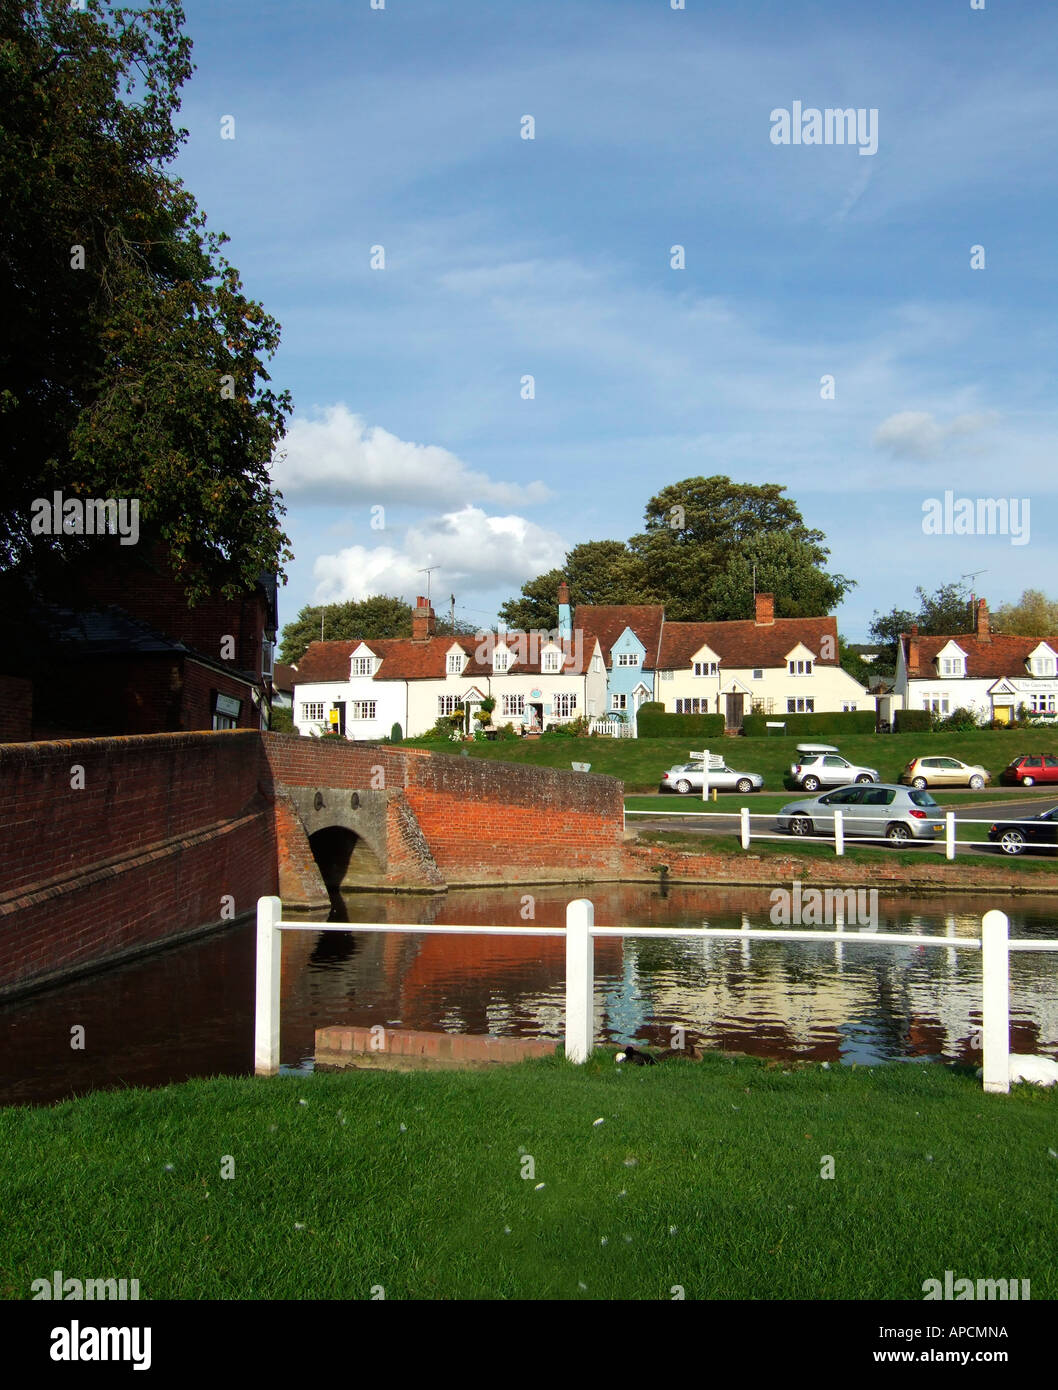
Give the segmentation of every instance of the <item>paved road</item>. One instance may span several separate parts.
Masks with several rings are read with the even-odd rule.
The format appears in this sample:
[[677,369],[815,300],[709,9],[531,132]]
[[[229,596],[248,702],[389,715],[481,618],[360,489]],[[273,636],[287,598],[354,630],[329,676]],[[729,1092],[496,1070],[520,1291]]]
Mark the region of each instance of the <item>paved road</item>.
[[[740,830],[740,817],[738,811],[713,812],[708,819],[697,819],[694,814],[705,809],[697,797],[678,798],[671,795],[658,795],[658,811],[671,812],[684,811],[684,815],[669,814],[656,817],[639,814],[628,816],[628,828],[674,831],[703,834],[734,834]],[[950,808],[956,812],[956,839],[964,839],[973,834],[986,832],[987,826],[964,827],[959,823],[962,816],[991,824],[997,820],[1010,821],[1032,816],[1058,803],[1058,788],[1048,793],[1030,794],[1025,797],[998,801],[990,798]],[[798,838],[779,831],[774,814],[763,817],[754,814],[751,821],[752,832],[777,836],[776,842],[796,843]],[[986,841],[979,848],[961,844],[957,845],[957,855],[972,854],[1006,858],[999,847]],[[926,854],[942,852],[944,840],[942,835],[933,841],[912,841],[901,843],[900,849],[917,849]],[[862,840],[846,836],[848,844],[865,844]],[[890,845],[872,843],[867,846],[888,850]],[[746,805],[753,811],[752,798],[747,798]],[[1040,851],[1026,851],[1036,857]],[[833,837],[815,836],[816,840]],[[798,799],[794,793],[790,800]]]

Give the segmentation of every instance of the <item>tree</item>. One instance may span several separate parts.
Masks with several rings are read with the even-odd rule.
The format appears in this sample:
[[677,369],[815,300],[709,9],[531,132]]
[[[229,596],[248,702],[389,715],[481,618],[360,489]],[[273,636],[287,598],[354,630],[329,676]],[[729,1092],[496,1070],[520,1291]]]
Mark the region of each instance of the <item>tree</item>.
[[754,612],[754,572],[757,592],[774,593],[776,617],[815,616],[828,613],[853,584],[843,576],[827,574],[819,568],[816,547],[785,532],[764,534],[740,543],[728,553],[724,567],[712,582],[708,596],[710,620],[719,621],[749,618]]
[[642,564],[624,542],[606,540],[581,543],[567,553],[563,568],[549,571],[523,585],[520,598],[510,600],[498,611],[510,629],[522,631],[556,629],[558,622],[558,586],[565,579],[569,588],[571,605],[596,604],[634,604],[656,601],[649,597]]
[[1046,637],[1058,634],[1058,601],[1048,599],[1041,590],[1029,589],[1024,591],[1016,604],[1001,605],[992,616],[994,629],[1002,634]]
[[969,603],[970,593],[960,581],[941,586],[931,595],[920,586],[916,587],[915,593],[920,605],[917,612],[895,609],[883,616],[876,612],[868,631],[872,639],[886,646],[885,656],[875,667],[880,674],[892,674],[895,670],[898,640],[901,633],[908,633],[913,625],[917,625],[920,635],[956,635],[970,631],[973,626]]
[[290,409],[290,395],[271,392],[263,360],[277,349],[280,325],[244,294],[238,273],[220,253],[226,237],[206,230],[204,216],[180,181],[165,171],[187,134],[173,126],[181,87],[193,70],[179,0],[155,0],[144,10],[110,9],[99,0],[76,9],[65,0],[0,0],[0,354],[0,410],[5,446],[0,478],[0,607],[9,615],[34,594],[76,591],[76,563],[92,540],[70,535],[33,534],[31,502],[58,490],[66,497],[137,499],[141,533],[164,543],[169,565],[191,600],[218,589],[229,597],[251,588],[262,571],[280,572],[291,553],[279,519],[284,509],[269,480],[269,466]]
[[296,620],[284,626],[281,636],[279,659],[284,664],[296,664],[312,641],[323,640],[345,640],[410,637],[412,632],[412,608],[400,598],[381,595],[366,599],[322,606],[308,606],[301,609]]

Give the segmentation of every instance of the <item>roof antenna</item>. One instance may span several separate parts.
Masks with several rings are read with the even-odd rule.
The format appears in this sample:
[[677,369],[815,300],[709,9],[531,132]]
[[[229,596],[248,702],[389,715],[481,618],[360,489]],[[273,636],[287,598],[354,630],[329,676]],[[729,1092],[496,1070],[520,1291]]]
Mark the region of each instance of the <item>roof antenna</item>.
[[430,603],[430,577],[434,569],[441,567],[436,565],[435,566],[422,568],[416,572],[427,573],[427,602]]

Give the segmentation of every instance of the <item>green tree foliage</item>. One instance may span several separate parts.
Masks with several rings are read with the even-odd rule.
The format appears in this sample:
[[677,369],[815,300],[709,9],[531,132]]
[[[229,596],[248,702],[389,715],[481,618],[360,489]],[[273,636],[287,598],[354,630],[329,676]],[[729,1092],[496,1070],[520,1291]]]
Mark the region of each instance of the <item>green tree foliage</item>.
[[302,608],[296,619],[282,629],[279,659],[284,664],[295,664],[313,641],[323,640],[345,640],[410,637],[412,630],[412,608],[401,598],[382,595],[356,601]]
[[289,395],[273,393],[262,361],[277,350],[280,326],[243,292],[239,275],[219,251],[227,237],[209,232],[192,195],[166,170],[187,134],[173,125],[181,87],[191,74],[190,45],[179,0],[156,0],[142,9],[111,8],[98,0],[87,0],[83,11],[62,0],[0,0],[0,419],[4,441],[0,483],[0,570],[6,571],[5,608],[29,587],[28,575],[71,588],[70,568],[85,540],[74,536],[35,536],[30,529],[32,499],[59,490],[66,496],[139,499],[141,534],[163,541],[173,570],[191,599],[218,588],[230,596],[251,587],[262,570],[277,571],[292,554],[278,520],[284,509],[269,480],[269,466],[290,409]]
[[1058,601],[1051,600],[1040,590],[1030,589],[1024,591],[1018,603],[1001,605],[992,616],[992,625],[997,632],[1014,635],[1047,637],[1058,634]]
[[556,629],[558,622],[558,587],[564,578],[569,586],[571,604],[630,604],[651,602],[641,562],[624,542],[606,540],[583,543],[573,547],[567,554],[563,568],[548,571],[522,586],[521,597],[509,601],[500,608],[500,615],[510,629],[523,631]]
[[886,649],[884,658],[875,664],[874,670],[879,674],[893,674],[895,670],[898,638],[916,624],[921,635],[956,635],[973,630],[969,591],[960,581],[941,586],[930,595],[920,585],[914,590],[919,604],[917,612],[895,609],[883,615],[876,612],[868,630],[872,640],[884,645]]
[[757,592],[774,592],[777,616],[814,616],[828,613],[854,584],[844,576],[827,574],[822,567],[829,554],[821,532],[807,528],[797,506],[780,485],[739,485],[725,476],[691,478],[664,488],[646,504],[645,531],[626,543],[614,541],[589,542],[569,551],[564,567],[543,574],[523,586],[521,597],[508,602],[500,611],[511,628],[553,628],[557,622],[557,587],[562,578],[567,579],[573,604],[664,604],[668,620],[721,620],[753,617],[753,565],[757,566]]

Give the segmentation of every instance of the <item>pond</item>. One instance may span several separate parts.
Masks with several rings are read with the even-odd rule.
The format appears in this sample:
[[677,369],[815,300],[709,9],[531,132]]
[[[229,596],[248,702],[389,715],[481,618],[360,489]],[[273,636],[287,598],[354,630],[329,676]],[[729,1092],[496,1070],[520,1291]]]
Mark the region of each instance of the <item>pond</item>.
[[[678,1028],[696,1045],[774,1058],[859,1063],[901,1058],[980,1061],[972,1038],[981,1018],[979,952],[867,944],[632,938],[597,940],[595,952],[596,1041],[667,1047]],[[255,926],[247,923],[0,1007],[3,1047],[0,1104],[47,1103],[103,1087],[164,1084],[196,1076],[252,1073]],[[296,932],[283,937],[281,1056],[284,1070],[312,1069],[315,1028],[340,1023],[562,1039],[564,1003],[564,941],[554,938]],[[561,885],[460,890],[440,895],[352,894],[336,899],[332,920],[511,925],[562,926],[570,898],[591,896],[597,925],[767,927],[771,909],[769,890],[607,883],[582,889]],[[1047,897],[944,896],[879,898],[877,930],[976,937],[983,912],[995,906],[1008,913],[1014,937],[1058,936]],[[1011,1038],[1014,1051],[1058,1056],[1058,953],[1011,954]],[[289,919],[319,920],[324,914],[287,914]]]

